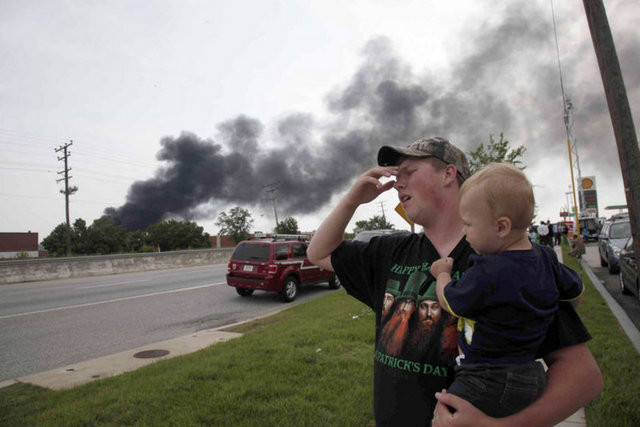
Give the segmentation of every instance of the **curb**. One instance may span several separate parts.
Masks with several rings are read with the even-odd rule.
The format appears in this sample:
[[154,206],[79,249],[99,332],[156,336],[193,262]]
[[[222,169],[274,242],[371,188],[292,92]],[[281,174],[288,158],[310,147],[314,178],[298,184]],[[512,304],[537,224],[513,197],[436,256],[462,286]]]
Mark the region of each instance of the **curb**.
[[242,336],[242,334],[230,332],[225,332],[214,330],[204,330],[190,335],[181,337],[94,359],[13,380],[2,382],[0,386],[6,386],[18,383],[27,383],[55,390],[63,390],[82,385],[95,380],[111,377],[127,372],[132,371],[160,360],[172,358],[194,352],[214,344]]
[[626,313],[617,302],[602,285],[600,281],[591,269],[586,260],[582,259],[580,261],[581,265],[587,274],[592,283],[601,295],[617,319],[624,331],[630,339],[636,350],[640,355],[640,333]]

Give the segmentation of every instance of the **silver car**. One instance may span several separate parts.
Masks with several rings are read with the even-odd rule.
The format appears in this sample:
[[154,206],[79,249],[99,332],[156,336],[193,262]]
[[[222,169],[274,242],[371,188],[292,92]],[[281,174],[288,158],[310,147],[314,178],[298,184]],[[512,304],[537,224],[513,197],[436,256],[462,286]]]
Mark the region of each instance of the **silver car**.
[[605,223],[599,235],[599,249],[601,266],[608,266],[609,273],[614,274],[619,272],[619,259],[620,253],[631,234],[630,223],[628,217],[622,217]]
[[634,294],[640,299],[640,282],[638,277],[637,260],[633,246],[633,239],[631,236],[628,240],[620,255],[619,262],[620,271],[619,276],[619,282],[622,293],[627,295]]
[[382,229],[380,230],[365,230],[360,232],[355,236],[353,240],[365,242],[369,242],[373,237],[386,235],[399,234],[410,234],[410,232],[405,230]]

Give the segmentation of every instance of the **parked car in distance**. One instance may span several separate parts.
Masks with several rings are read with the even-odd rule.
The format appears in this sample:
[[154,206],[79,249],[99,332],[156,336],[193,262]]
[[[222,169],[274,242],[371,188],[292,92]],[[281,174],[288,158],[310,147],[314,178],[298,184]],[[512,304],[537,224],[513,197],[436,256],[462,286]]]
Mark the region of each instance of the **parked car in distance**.
[[251,296],[255,290],[278,292],[285,302],[291,302],[297,297],[300,286],[326,281],[331,289],[336,289],[340,287],[340,283],[335,274],[314,265],[308,260],[306,254],[308,243],[303,236],[293,235],[277,235],[268,239],[247,240],[239,243],[233,253],[228,264],[226,279],[229,286],[235,287],[238,294],[244,297]]
[[579,222],[582,235],[583,239],[586,243],[590,241],[597,241],[599,233],[600,225],[596,217],[580,217]]
[[637,262],[636,254],[635,254],[633,246],[633,238],[630,237],[620,253],[619,264],[620,271],[619,272],[619,280],[621,291],[625,295],[634,294],[640,301],[640,282],[638,277]]
[[618,261],[620,252],[631,235],[631,230],[628,216],[620,216],[606,222],[603,226],[598,238],[600,260],[601,266],[608,266],[609,273],[613,274],[618,273],[619,269]]
[[353,240],[359,241],[368,242],[374,237],[378,236],[396,234],[410,234],[410,232],[405,230],[383,229],[378,230],[365,230],[360,232],[355,236]]

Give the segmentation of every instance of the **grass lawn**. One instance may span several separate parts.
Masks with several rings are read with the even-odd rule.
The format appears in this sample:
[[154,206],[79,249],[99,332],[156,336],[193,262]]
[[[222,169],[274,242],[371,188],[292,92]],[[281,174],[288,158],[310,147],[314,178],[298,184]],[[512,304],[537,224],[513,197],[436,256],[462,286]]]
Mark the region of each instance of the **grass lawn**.
[[604,377],[604,389],[601,395],[588,404],[585,411],[588,425],[593,426],[640,426],[640,366],[640,356],[623,330],[601,295],[593,285],[577,260],[567,254],[568,248],[564,243],[563,248],[563,259],[565,264],[578,272],[586,286],[586,294],[581,304],[577,310],[593,338],[588,345],[591,351],[596,359]]
[[[374,315],[370,310],[341,291],[291,308],[274,316],[236,327],[231,330],[246,333],[243,337],[213,346],[192,354],[155,363],[139,370],[64,391],[56,392],[26,384],[17,384],[0,390],[0,422],[1,426],[128,424],[151,425],[339,425],[360,426],[373,425],[372,394]],[[587,293],[578,311],[594,338],[589,344],[603,372],[605,381],[604,393],[586,407],[587,424],[591,426],[640,426],[640,358],[602,298],[577,262],[565,252],[565,262],[580,273],[587,286]]]
[[247,333],[243,337],[213,346],[192,354],[158,362],[133,372],[95,382],[69,390],[56,392],[27,384],[17,384],[0,390],[0,426],[125,424],[164,425],[373,425],[372,394],[374,315],[370,310],[341,291],[292,308],[276,315],[233,329]]

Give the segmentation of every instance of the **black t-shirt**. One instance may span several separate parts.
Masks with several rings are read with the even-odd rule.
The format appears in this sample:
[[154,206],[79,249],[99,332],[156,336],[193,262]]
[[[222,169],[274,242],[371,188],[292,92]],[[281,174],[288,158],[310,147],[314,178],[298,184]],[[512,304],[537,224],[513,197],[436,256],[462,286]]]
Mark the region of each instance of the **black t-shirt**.
[[[425,234],[378,236],[369,242],[345,241],[332,253],[332,265],[342,284],[350,295],[372,308],[376,316],[375,328],[374,379],[374,412],[377,425],[426,425],[430,423],[436,402],[434,393],[449,386],[453,379],[453,367],[457,349],[456,319],[439,307],[435,293],[435,280],[430,273],[430,267],[440,256]],[[558,348],[587,341],[590,336],[569,304],[563,304],[550,328],[547,338],[542,347],[545,354]],[[452,277],[456,280],[466,269],[473,250],[463,238],[449,255],[454,259]]]

